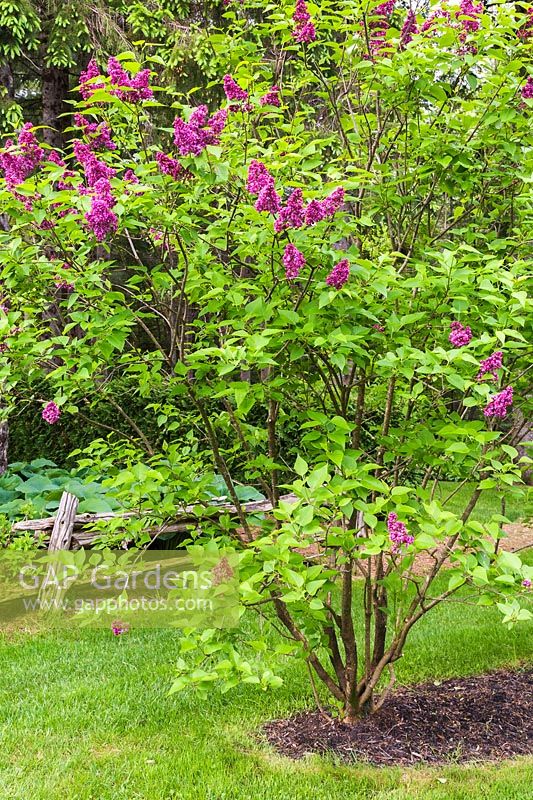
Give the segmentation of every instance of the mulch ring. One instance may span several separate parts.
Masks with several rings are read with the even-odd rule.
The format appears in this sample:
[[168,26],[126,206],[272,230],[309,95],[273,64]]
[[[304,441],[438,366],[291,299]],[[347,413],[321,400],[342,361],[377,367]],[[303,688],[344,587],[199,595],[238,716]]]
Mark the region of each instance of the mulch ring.
[[515,672],[500,671],[485,675],[451,680],[399,689],[379,712],[351,727],[338,720],[329,720],[318,712],[304,712],[287,719],[269,722],[264,728],[268,740],[281,754],[294,758],[300,758],[311,753],[331,753],[346,761],[362,761],[380,766],[455,763],[471,761],[508,759],[514,756],[533,754],[533,669]]

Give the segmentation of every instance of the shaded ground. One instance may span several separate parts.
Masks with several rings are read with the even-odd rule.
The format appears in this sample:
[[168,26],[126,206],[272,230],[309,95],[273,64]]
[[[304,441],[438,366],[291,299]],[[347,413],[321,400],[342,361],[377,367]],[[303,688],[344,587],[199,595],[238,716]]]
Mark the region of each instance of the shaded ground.
[[311,752],[332,752],[345,761],[363,761],[382,766],[444,763],[503,759],[533,753],[533,670],[517,672],[499,671],[491,674],[424,684],[399,690],[378,713],[354,726],[348,726],[337,720],[329,720],[318,712],[306,712],[287,719],[270,722],[265,727],[267,739],[283,754],[297,759]]

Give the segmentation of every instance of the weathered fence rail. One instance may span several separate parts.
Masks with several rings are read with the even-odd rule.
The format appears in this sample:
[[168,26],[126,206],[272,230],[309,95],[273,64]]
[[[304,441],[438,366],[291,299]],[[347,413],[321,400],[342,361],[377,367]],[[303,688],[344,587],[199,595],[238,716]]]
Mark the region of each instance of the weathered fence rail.
[[[11,529],[13,533],[28,531],[36,533],[50,532],[50,536],[45,538],[49,550],[66,549],[90,545],[101,532],[90,528],[96,523],[108,520],[139,518],[140,514],[134,511],[119,513],[76,514],[79,499],[65,491],[61,498],[57,515],[52,517],[20,521],[13,524]],[[160,526],[148,528],[147,532],[155,539],[160,534],[185,532],[195,525],[202,524],[198,511],[202,507],[198,504],[194,506],[187,506],[182,509],[177,509],[174,519]],[[243,503],[241,507],[246,515],[270,512],[273,507],[269,500]],[[228,502],[209,506],[210,517],[225,514],[238,516],[237,508]],[[292,494],[281,496],[280,500],[287,502],[296,502],[296,497]],[[145,515],[149,519],[149,511]]]

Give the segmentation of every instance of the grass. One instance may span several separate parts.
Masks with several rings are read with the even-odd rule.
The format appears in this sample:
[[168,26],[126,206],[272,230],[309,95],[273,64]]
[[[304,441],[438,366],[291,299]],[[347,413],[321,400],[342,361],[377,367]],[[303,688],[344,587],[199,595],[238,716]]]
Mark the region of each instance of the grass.
[[[467,505],[476,484],[469,481],[459,488],[460,484],[442,480],[437,486],[436,497],[441,502],[454,492],[453,496],[446,505],[446,509],[454,513],[461,514]],[[501,500],[492,490],[484,490],[481,495],[475,508],[472,518],[484,522],[490,519],[493,514],[502,514],[502,507]],[[526,487],[523,487],[523,496],[519,495],[511,500],[506,500],[505,507],[505,515],[513,522],[519,519],[523,510],[525,502],[525,497],[528,491]]]
[[[260,738],[262,722],[314,705],[304,669],[292,662],[285,665],[283,688],[266,694],[252,687],[242,687],[222,696],[216,689],[205,703],[192,693],[167,696],[178,648],[177,633],[167,630],[137,630],[116,639],[107,630],[70,630],[62,634],[49,632],[32,636],[19,631],[0,637],[0,800],[270,800],[513,800],[529,800],[533,783],[533,758],[498,764],[395,769],[340,765],[328,758],[311,757],[295,763],[280,757]],[[533,630],[527,624],[507,631],[495,610],[451,603],[437,608],[415,628],[397,670],[400,683],[410,683],[478,673],[502,666],[516,666],[530,659],[533,651]]]

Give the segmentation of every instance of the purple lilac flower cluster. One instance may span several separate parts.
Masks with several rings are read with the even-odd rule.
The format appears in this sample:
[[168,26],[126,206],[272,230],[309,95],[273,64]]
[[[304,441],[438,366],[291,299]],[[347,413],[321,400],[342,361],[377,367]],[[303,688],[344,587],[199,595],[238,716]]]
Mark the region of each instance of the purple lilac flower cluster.
[[297,0],[296,7],[292,18],[295,25],[292,34],[293,38],[299,43],[310,43],[316,40],[316,30],[308,10],[305,0]]
[[48,402],[44,408],[41,415],[43,420],[44,420],[49,424],[54,424],[60,419],[61,413],[59,407],[53,402]]
[[5,151],[0,154],[0,169],[3,170],[6,182],[10,189],[25,181],[42,161],[44,154],[44,150],[40,147],[33,131],[33,126],[31,122],[27,122],[23,126],[19,134],[16,146],[9,138],[5,144]]
[[243,110],[248,111],[252,108],[248,101],[248,92],[247,92],[241,88],[231,75],[226,74],[223,79],[223,83],[224,91],[228,100],[233,103],[230,106],[230,110],[234,111]]
[[[116,58],[112,57],[108,59],[107,72],[112,86],[111,93],[123,100],[136,104],[153,98],[153,92],[149,85],[150,73],[148,69],[141,70],[134,76],[129,75]],[[80,74],[80,93],[85,100],[90,99],[96,90],[104,88],[105,84],[95,60],[91,59],[85,71]]]
[[502,391],[496,394],[492,397],[484,410],[484,415],[487,417],[502,418],[506,416],[509,408],[513,402],[513,390],[512,386],[508,386]]
[[109,180],[103,177],[96,181],[94,185],[94,193],[91,200],[91,206],[90,211],[85,214],[85,220],[99,242],[103,241],[107,235],[116,231],[118,224],[118,219],[116,215],[112,210],[116,202],[112,194]]
[[157,152],[155,157],[159,170],[162,174],[168,175],[177,180],[183,177],[187,171],[185,169],[179,162],[178,160],[161,152]]
[[112,93],[124,100],[134,103],[138,103],[153,98],[153,90],[149,87],[150,69],[145,69],[141,70],[133,76],[129,75],[116,58],[112,57],[108,59],[108,75],[112,84],[120,88],[114,89]]
[[281,103],[279,95],[280,90],[278,86],[274,85],[269,90],[266,94],[261,97],[259,101],[261,106],[269,105],[271,106],[280,107]]
[[388,1],[379,5],[373,11],[368,24],[369,34],[368,42],[369,50],[369,57],[373,58],[383,52],[385,45],[386,34],[390,26],[389,19],[394,10],[395,0],[386,0]]
[[201,105],[192,112],[187,123],[179,117],[174,120],[174,143],[182,156],[192,155],[199,156],[208,145],[215,145],[219,143],[219,138],[225,126],[227,118],[227,109],[221,109],[210,117],[207,106]]
[[84,171],[87,187],[79,187],[80,194],[91,194],[91,208],[85,215],[85,220],[99,242],[103,241],[107,235],[116,231],[118,224],[118,218],[112,210],[116,202],[111,192],[110,180],[115,174],[115,169],[109,166],[93,153],[94,141],[87,143],[77,140],[73,144],[74,153]]
[[139,183],[139,179],[135,173],[131,168],[127,168],[124,174],[124,179],[125,181],[133,184],[137,184]]
[[459,348],[468,345],[472,338],[472,332],[469,326],[464,326],[458,321],[452,321],[451,326],[450,324],[451,330],[449,336],[449,341],[453,346]]
[[533,99],[533,76],[528,76],[526,83],[523,86],[521,90],[521,95],[523,99]]
[[285,272],[287,280],[292,280],[298,277],[301,270],[305,264],[305,258],[303,255],[293,244],[290,243],[286,245],[283,256],[283,264],[285,268]]
[[86,118],[81,114],[77,113],[74,117],[74,124],[81,129],[83,135],[89,139],[92,148],[96,150],[115,150],[117,146],[111,137],[111,131],[106,122],[88,122]]
[[278,233],[287,229],[297,229],[303,226],[305,221],[305,207],[303,201],[303,194],[301,188],[293,190],[288,199],[286,205],[281,208],[277,217],[274,223],[274,230]]
[[400,48],[402,49],[412,41],[414,35],[418,33],[417,21],[415,12],[410,8],[401,30],[400,37]]
[[102,178],[109,179],[114,176],[115,170],[103,161],[97,158],[89,144],[76,140],[73,144],[74,153],[78,161],[83,168],[86,181],[89,187],[95,186],[96,182]]
[[306,206],[304,206],[302,189],[294,189],[287,201],[286,205],[282,206],[280,195],[276,192],[274,179],[264,164],[254,159],[249,166],[247,182],[247,190],[252,194],[259,195],[254,207],[259,211],[266,211],[278,215],[274,224],[275,231],[279,233],[290,228],[300,228],[305,224],[310,226],[320,221],[333,216],[341,207],[344,201],[344,189],[340,186],[332,192],[322,201],[313,200]]
[[483,11],[483,4],[481,3],[477,5],[471,0],[461,0],[459,9],[455,14],[456,18],[459,19],[463,30],[463,35],[465,38],[467,33],[479,30],[481,23],[479,18]]
[[[80,73],[80,92],[83,99],[88,100],[97,89],[102,89],[105,85],[98,66],[95,59],[91,59],[88,64],[85,70]],[[96,80],[98,78],[101,80]]]
[[480,362],[480,368],[477,376],[477,380],[481,380],[486,374],[490,374],[495,382],[498,380],[497,370],[502,369],[503,359],[503,355],[502,351],[496,351],[487,358]]
[[521,585],[526,588],[531,588],[532,584],[532,580],[527,578],[523,580]]
[[128,632],[130,628],[127,623],[123,623],[119,621],[116,621],[112,623],[111,629],[114,636],[119,636],[124,634]]
[[525,41],[530,38],[533,34],[533,7],[529,7],[526,11],[527,16],[526,20],[517,32],[517,36],[521,39]]
[[424,21],[420,29],[420,33],[428,33],[432,35],[438,32],[437,29],[439,21],[448,22],[450,21],[450,13],[448,10],[440,8],[430,14]]
[[388,514],[387,523],[387,527],[390,540],[393,545],[393,551],[398,552],[403,545],[408,546],[414,543],[414,536],[408,533],[405,523],[399,520],[397,514],[393,512]]
[[347,259],[343,259],[335,265],[326,278],[326,284],[338,290],[342,288],[349,279],[350,269],[349,261]]
[[281,211],[281,200],[275,189],[275,182],[273,177],[269,172],[265,165],[258,161],[254,160],[249,165],[247,184],[248,193],[257,195],[257,199],[254,206],[257,211],[266,211],[270,213],[276,214]]

